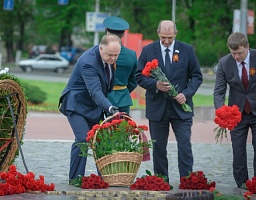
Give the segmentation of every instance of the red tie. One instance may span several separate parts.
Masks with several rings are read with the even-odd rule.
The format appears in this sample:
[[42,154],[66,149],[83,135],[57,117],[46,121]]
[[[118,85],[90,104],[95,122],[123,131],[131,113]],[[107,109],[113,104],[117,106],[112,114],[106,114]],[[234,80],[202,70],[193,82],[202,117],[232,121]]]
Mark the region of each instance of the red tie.
[[[242,62],[241,65],[242,63],[242,82],[245,89],[246,90],[247,90],[249,82],[248,80],[248,76],[247,71],[244,64],[246,63]],[[246,97],[246,100],[244,110],[247,114],[250,114],[251,112],[251,107],[249,102]]]

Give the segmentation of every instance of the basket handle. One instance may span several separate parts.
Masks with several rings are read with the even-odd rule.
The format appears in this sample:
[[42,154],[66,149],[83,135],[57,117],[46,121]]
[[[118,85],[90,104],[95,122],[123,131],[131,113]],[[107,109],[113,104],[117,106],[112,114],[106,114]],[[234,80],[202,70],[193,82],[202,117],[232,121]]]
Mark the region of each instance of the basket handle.
[[123,112],[118,112],[113,115],[109,116],[104,120],[100,123],[100,126],[105,123],[109,121],[114,118],[119,118],[123,117],[135,122],[127,113]]

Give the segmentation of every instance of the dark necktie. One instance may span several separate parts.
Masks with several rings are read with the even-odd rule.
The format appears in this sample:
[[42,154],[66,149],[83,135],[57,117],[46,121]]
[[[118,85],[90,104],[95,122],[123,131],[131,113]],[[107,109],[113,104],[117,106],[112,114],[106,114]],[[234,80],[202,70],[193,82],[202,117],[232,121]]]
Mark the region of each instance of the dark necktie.
[[[247,90],[249,82],[248,80],[248,76],[247,71],[244,64],[246,63],[242,62],[241,65],[242,63],[242,82],[245,89],[246,90]],[[247,114],[250,114],[251,110],[250,104],[248,100],[247,101],[247,97],[246,100],[244,110]]]
[[109,67],[107,63],[105,63],[105,69],[107,76],[108,80],[108,84],[110,81],[110,71]]
[[165,58],[165,67],[168,72],[168,68],[169,69],[171,65],[169,53],[170,50],[167,48],[165,50],[166,53]]

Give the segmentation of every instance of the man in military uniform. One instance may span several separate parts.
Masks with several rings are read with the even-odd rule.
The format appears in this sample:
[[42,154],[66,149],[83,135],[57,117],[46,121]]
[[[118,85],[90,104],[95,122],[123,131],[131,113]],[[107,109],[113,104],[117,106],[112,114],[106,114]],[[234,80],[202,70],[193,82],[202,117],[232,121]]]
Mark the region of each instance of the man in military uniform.
[[[136,80],[134,75],[137,69],[137,59],[136,52],[132,50],[127,48],[122,45],[121,47],[121,51],[118,58],[116,62],[115,77],[114,87],[112,92],[108,94],[108,98],[111,103],[115,106],[119,108],[119,112],[125,112],[129,115],[130,107],[132,104],[132,100],[130,94],[137,86]],[[115,16],[111,16],[104,19],[103,23],[106,29],[106,34],[113,34],[118,36],[122,39],[125,33],[125,30],[129,29],[129,25],[128,22],[121,18]]]

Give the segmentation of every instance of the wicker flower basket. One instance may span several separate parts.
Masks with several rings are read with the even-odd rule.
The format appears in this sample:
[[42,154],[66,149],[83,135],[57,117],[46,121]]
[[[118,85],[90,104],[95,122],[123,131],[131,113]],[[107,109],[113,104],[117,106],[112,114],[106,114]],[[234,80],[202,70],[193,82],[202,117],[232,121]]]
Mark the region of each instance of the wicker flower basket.
[[[97,167],[102,176],[103,180],[109,183],[110,186],[130,186],[133,182],[140,167],[143,157],[143,153],[133,152],[117,152],[110,155],[107,155],[98,159],[95,159],[96,157],[93,151],[95,162]],[[100,124],[103,124],[106,122],[110,121],[117,115],[114,115],[109,117]],[[119,117],[128,119],[133,121],[129,116],[125,115],[122,115]],[[97,132],[96,133],[94,137],[94,141],[96,140]],[[141,137],[139,138],[141,138],[140,142],[143,142]]]

